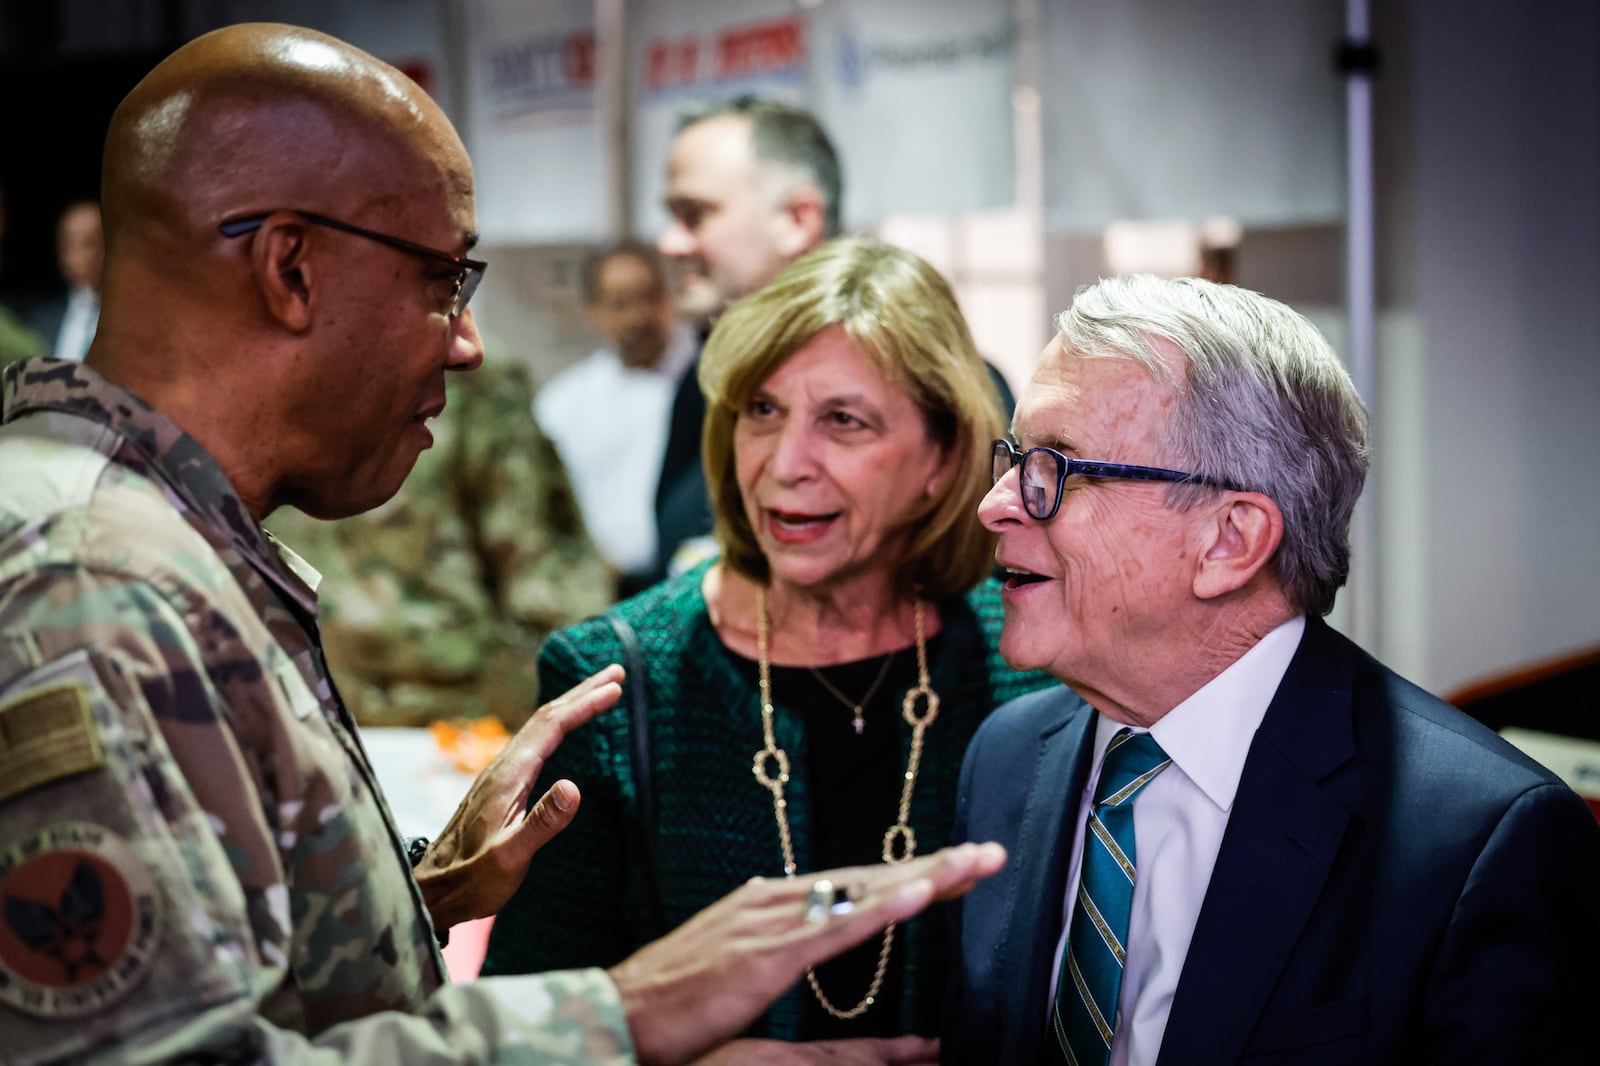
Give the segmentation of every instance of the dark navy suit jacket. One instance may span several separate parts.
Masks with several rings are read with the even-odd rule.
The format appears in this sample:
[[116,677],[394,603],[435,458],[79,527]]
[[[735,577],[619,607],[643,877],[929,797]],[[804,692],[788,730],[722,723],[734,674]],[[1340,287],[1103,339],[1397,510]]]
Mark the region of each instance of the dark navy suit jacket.
[[[1159,1064],[1577,1063],[1600,1059],[1600,828],[1584,803],[1555,777],[1470,718],[1396,675],[1319,620],[1308,620],[1305,635],[1251,745],[1228,824],[1171,1007]],[[970,746],[961,778],[955,839],[998,840],[1009,849],[1008,866],[949,909],[957,959],[942,1036],[946,1063],[1030,1063],[1038,1061],[1078,799],[1087,781],[1095,712],[1067,689],[1057,687],[1013,701],[990,715]]]

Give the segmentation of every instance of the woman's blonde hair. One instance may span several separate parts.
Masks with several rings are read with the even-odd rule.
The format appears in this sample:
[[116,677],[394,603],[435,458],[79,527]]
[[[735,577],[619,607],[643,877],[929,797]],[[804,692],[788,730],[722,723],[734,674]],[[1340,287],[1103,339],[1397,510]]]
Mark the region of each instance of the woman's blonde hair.
[[873,240],[850,238],[828,242],[794,262],[769,286],[733,304],[719,319],[701,355],[698,380],[707,398],[702,454],[722,559],[739,573],[765,583],[769,567],[746,515],[736,473],[734,438],[737,421],[753,394],[788,357],[825,329],[837,326],[888,381],[904,389],[923,414],[928,437],[943,449],[952,470],[948,489],[908,522],[909,544],[895,581],[899,592],[940,599],[964,593],[980,582],[993,566],[994,537],[978,522],[977,507],[990,485],[990,441],[1006,431],[996,388],[946,280],[917,255]]

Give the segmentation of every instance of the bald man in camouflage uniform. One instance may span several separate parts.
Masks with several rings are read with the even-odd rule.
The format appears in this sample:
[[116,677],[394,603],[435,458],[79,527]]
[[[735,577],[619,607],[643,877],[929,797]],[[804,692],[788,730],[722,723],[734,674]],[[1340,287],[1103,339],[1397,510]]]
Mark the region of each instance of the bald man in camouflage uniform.
[[395,497],[371,512],[325,523],[286,508],[273,516],[268,525],[321,573],[318,594],[326,652],[346,703],[360,725],[421,726],[441,718],[494,716],[514,729],[524,722],[538,703],[537,653],[547,633],[602,611],[613,601],[613,577],[587,534],[566,469],[531,413],[531,388],[526,370],[506,356],[489,357],[477,372],[447,378],[445,411],[430,425],[434,438]]
[[[0,386],[0,1053],[8,1061],[681,1063],[731,1038],[811,966],[999,869],[1001,850],[968,845],[904,865],[830,872],[824,882],[755,880],[614,968],[447,985],[434,931],[495,911],[516,887],[533,852],[570,821],[581,797],[564,781],[530,804],[530,784],[564,734],[615,703],[622,671],[612,665],[540,709],[476,782],[437,840],[418,850],[402,841],[321,653],[313,572],[263,531],[261,520],[286,503],[327,518],[376,507],[394,494],[431,437],[424,423],[442,408],[445,372],[474,370],[482,354],[466,303],[475,282],[471,165],[438,107],[398,71],[331,37],[291,27],[246,23],[203,36],[162,61],[117,109],[108,131],[102,193],[108,245],[102,318],[85,364],[33,358],[8,368]],[[927,1059],[929,1045],[899,1041],[853,1050],[886,1060]],[[832,916],[838,884],[854,887],[852,905]],[[730,1062],[755,1050],[731,1045],[713,1053]]]

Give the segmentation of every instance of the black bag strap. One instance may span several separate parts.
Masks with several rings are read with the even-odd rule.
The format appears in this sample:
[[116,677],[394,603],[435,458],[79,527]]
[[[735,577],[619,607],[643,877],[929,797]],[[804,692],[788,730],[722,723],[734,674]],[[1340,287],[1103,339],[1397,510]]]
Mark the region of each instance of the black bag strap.
[[604,616],[612,628],[622,648],[630,716],[631,758],[640,828],[641,877],[654,926],[650,934],[660,936],[667,932],[659,887],[659,871],[658,830],[651,741],[644,661],[637,635],[631,625],[618,615],[608,612]]

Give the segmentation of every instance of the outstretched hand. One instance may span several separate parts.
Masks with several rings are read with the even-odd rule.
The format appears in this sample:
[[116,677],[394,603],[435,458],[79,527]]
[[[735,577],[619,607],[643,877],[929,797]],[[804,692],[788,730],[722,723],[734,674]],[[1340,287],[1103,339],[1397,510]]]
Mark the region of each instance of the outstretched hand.
[[[754,878],[665,937],[642,948],[609,971],[618,991],[641,1064],[671,1064],[687,1061],[738,1034],[809,968],[862,942],[889,924],[911,917],[933,901],[957,897],[1002,867],[1006,853],[998,844],[961,844],[903,864],[855,867],[786,879]],[[823,878],[852,890],[853,909],[815,922],[807,920],[806,897],[814,882]]]
[[570,823],[581,797],[572,781],[558,781],[529,809],[527,799],[544,763],[567,734],[615,704],[621,693],[622,667],[613,665],[591,676],[561,696],[541,706],[474,781],[462,803],[414,871],[436,928],[447,929],[455,924],[497,912],[517,890],[534,853]]

